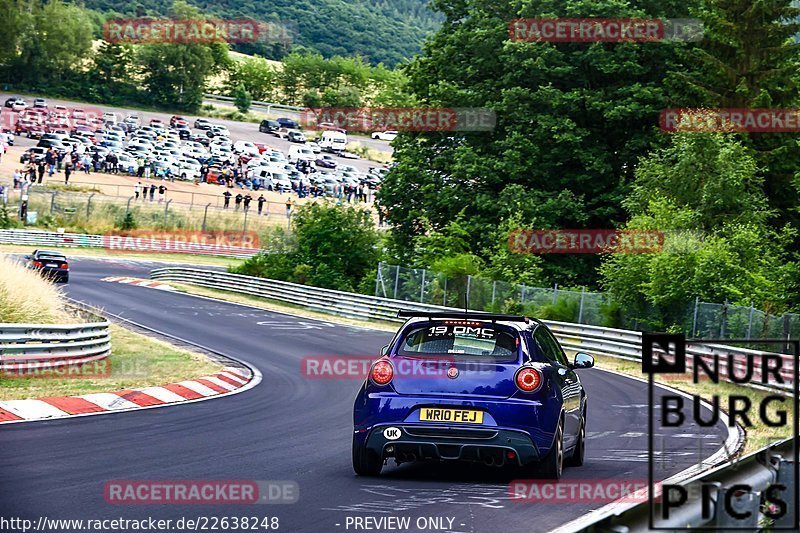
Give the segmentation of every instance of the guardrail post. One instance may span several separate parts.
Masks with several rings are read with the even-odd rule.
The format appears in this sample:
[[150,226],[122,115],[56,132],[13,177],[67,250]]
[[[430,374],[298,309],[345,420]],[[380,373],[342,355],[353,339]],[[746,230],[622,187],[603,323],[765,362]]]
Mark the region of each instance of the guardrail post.
[[89,215],[90,217],[91,203],[92,199],[95,194],[96,193],[93,193],[89,195],[87,202],[86,216],[88,220]]
[[579,311],[577,323],[580,324],[582,323],[583,314],[583,310],[585,297],[585,286],[582,287],[580,302],[579,307]]
[[169,204],[170,204],[172,200],[167,200],[165,203],[164,222],[165,226],[167,225],[168,217],[168,212]]
[[394,287],[393,298],[397,300],[397,295],[399,279],[400,267],[399,265],[396,265],[396,271]]
[[[795,492],[794,467],[794,463],[780,458],[779,461],[776,482],[777,485],[782,485],[786,488],[781,491],[781,499],[785,502],[797,502],[797,495]],[[781,517],[775,520],[773,525],[775,529],[791,529],[794,525],[795,517],[798,510],[794,504],[786,505],[786,513]]]
[[420,303],[422,303],[424,299],[425,279],[426,275],[426,271],[427,270],[423,269],[422,274],[421,286],[420,295]]
[[208,210],[211,205],[211,203],[209,203],[205,206],[203,219],[201,227],[201,231],[205,231],[206,230],[206,226],[207,214]]

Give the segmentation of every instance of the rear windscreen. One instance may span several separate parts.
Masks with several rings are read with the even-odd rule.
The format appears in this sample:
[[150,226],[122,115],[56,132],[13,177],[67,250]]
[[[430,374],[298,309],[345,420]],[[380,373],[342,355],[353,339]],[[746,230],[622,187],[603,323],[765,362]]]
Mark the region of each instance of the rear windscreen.
[[63,256],[39,254],[38,258],[43,261],[58,262],[66,262],[66,258]]
[[490,357],[495,360],[508,361],[515,361],[518,357],[519,337],[516,331],[507,327],[490,323],[467,323],[441,324],[433,324],[411,329],[403,339],[397,353],[406,356],[445,356],[470,358],[481,357]]

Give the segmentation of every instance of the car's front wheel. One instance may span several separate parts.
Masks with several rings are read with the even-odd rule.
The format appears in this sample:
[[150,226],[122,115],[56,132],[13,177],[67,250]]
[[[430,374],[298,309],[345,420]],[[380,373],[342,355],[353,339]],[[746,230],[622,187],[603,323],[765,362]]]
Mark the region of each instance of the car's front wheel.
[[548,454],[539,465],[539,472],[542,478],[546,479],[557,480],[561,478],[563,471],[564,456],[563,449],[563,431],[562,424],[559,423],[554,439],[554,444]]
[[383,462],[375,453],[362,444],[358,443],[354,436],[352,447],[352,460],[354,472],[360,476],[378,476],[382,470]]

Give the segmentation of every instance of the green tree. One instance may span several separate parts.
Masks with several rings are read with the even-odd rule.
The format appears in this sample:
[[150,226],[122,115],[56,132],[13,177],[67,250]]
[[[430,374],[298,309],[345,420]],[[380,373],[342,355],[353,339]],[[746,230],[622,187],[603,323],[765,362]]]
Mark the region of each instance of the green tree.
[[733,137],[723,134],[695,134],[675,134],[668,146],[655,152],[642,161],[636,171],[636,181],[626,206],[632,215],[625,229],[664,231],[664,246],[661,252],[636,254],[607,254],[601,268],[604,286],[628,315],[643,319],[648,327],[667,328],[676,325],[686,326],[687,309],[696,297],[709,302],[729,301],[745,305],[754,304],[762,308],[785,309],[790,305],[790,295],[796,293],[797,265],[787,262],[785,247],[795,232],[787,228],[777,231],[768,224],[770,213],[761,187],[762,181],[754,159],[745,147]]
[[[727,108],[794,108],[800,103],[798,68],[800,64],[800,45],[795,37],[800,31],[800,10],[792,0],[761,1],[743,0],[705,0],[692,10],[692,15],[700,19],[704,26],[704,40],[685,50],[685,68],[673,70],[670,77],[672,90],[681,101],[701,106]],[[796,179],[800,165],[800,148],[794,136],[784,133],[754,133],[741,135],[745,145],[755,151],[757,164],[763,169],[765,191],[772,207],[777,209],[776,226],[789,221],[798,226],[800,222],[795,206],[800,184]]]
[[274,101],[276,97],[276,91],[278,80],[278,76],[275,69],[266,59],[259,57],[252,57],[239,60],[232,60],[228,69],[227,87],[228,93],[232,95],[239,86],[243,86],[249,92],[253,99],[260,101]]
[[[142,45],[139,50],[139,60],[144,76],[143,84],[152,102],[160,106],[176,107],[190,112],[195,111],[200,107],[204,96],[207,78],[213,74],[228,66],[228,45],[220,42],[206,43],[162,43]],[[171,13],[176,19],[200,18],[200,10],[179,0],[172,5]]]
[[235,95],[235,105],[238,110],[244,114],[248,112],[250,108],[252,103],[252,99],[250,94],[243,85],[239,85],[236,90]]
[[[622,4],[612,0],[559,4],[541,1],[517,2],[502,0],[491,2],[439,0],[432,5],[447,17],[440,31],[425,45],[423,54],[408,65],[409,87],[424,106],[489,108],[497,114],[496,126],[489,132],[408,133],[395,140],[395,166],[383,182],[379,196],[398,235],[399,248],[413,253],[422,218],[426,216],[434,228],[442,228],[464,207],[473,253],[482,254],[495,247],[496,226],[514,212],[521,212],[523,224],[534,221],[542,228],[611,228],[625,219],[620,204],[638,158],[659,140],[655,128],[659,112],[669,102],[662,83],[666,68],[677,61],[676,47],[685,45],[670,42],[648,47],[637,43],[528,43],[509,40],[508,21],[518,17],[670,17],[686,11],[684,2]],[[593,283],[598,259],[591,257],[547,257],[541,266],[546,276],[561,284]]]
[[[15,54],[10,60],[11,66],[9,73],[15,79],[27,84],[51,83],[74,77],[76,71],[86,56],[90,54],[93,34],[93,20],[86,9],[80,6],[65,3],[60,0],[51,0],[44,3],[17,3],[15,8],[22,11],[11,15],[7,24],[13,24],[17,21],[16,46],[11,46],[6,53]],[[10,10],[14,13],[14,7],[9,6]]]

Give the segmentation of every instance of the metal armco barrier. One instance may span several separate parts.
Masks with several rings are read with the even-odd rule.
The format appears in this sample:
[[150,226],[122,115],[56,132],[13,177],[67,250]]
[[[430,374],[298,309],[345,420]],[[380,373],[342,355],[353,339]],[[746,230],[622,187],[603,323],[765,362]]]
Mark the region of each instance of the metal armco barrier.
[[140,248],[128,249],[124,247],[124,237],[89,234],[63,233],[34,230],[5,229],[0,231],[0,244],[11,244],[44,247],[104,248],[120,254],[141,252],[168,253],[179,253],[228,257],[246,258],[255,254],[256,250],[246,248],[222,247],[215,249],[213,245],[175,241],[170,242],[157,239],[144,239]]
[[[665,480],[664,485],[679,485],[685,488],[688,496],[685,504],[673,507],[666,520],[661,518],[661,508],[658,504],[654,505],[654,526],[666,530],[673,528],[678,530],[710,528],[719,531],[758,531],[761,511],[766,503],[767,488],[777,484],[787,487],[776,494],[786,505],[786,512],[762,530],[797,531],[794,527],[798,510],[798,495],[795,491],[795,447],[797,443],[795,438],[775,443],[741,458],[730,460],[723,465],[682,480]],[[589,532],[594,533],[629,533],[650,531],[650,503],[646,501],[638,503],[628,503],[616,502],[590,513],[583,517],[558,527],[553,533]],[[705,515],[702,494],[704,485],[707,492]],[[741,516],[734,516],[729,513],[729,508]],[[726,496],[730,501],[729,506],[725,504]]]
[[[353,319],[403,322],[395,316],[399,308],[419,311],[460,310],[451,308],[338,291],[274,280],[201,269],[178,267],[168,267],[151,271],[151,279],[179,282],[244,294],[259,296]],[[641,332],[552,321],[545,321],[566,349],[604,355],[635,361],[641,360]],[[790,391],[793,382],[794,356],[759,351],[724,345],[687,344],[687,362],[691,365],[696,357],[711,365],[714,357],[718,355],[721,376],[727,375],[729,360],[737,371],[736,375],[743,375],[748,357],[759,362],[763,357],[780,358],[782,366],[781,374],[785,381],[779,388]],[[761,365],[756,363],[754,379],[759,379]]]
[[0,372],[25,371],[81,364],[99,360],[109,356],[111,349],[111,338],[108,321],[100,320],[96,317],[94,322],[70,324],[0,324]]

